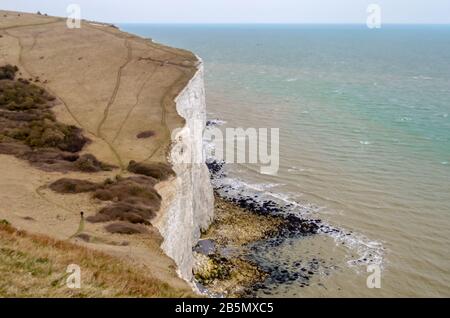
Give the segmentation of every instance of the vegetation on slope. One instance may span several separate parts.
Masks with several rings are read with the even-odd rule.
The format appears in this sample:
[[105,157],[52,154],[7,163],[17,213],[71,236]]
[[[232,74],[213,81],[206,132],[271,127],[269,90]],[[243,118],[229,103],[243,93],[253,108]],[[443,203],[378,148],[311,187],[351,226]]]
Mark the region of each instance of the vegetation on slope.
[[[0,297],[189,297],[194,295],[184,290],[176,290],[158,279],[152,277],[148,269],[144,267],[137,267],[112,256],[73,244],[69,242],[56,240],[43,235],[37,235],[18,230],[11,226],[7,221],[3,220],[0,224],[0,271],[2,275],[0,282]],[[71,289],[67,287],[66,281],[70,273],[65,273],[69,264],[77,264],[81,270],[81,289]]]
[[44,89],[21,78],[15,81],[15,75],[18,70],[17,66],[6,65],[0,67],[0,153],[14,155],[22,159],[28,160],[33,165],[46,170],[61,171],[76,170],[86,172],[94,172],[104,170],[111,170],[113,167],[99,161],[91,154],[77,155],[89,141],[82,133],[81,129],[75,126],[63,124],[57,121],[52,111],[56,98],[48,93]]

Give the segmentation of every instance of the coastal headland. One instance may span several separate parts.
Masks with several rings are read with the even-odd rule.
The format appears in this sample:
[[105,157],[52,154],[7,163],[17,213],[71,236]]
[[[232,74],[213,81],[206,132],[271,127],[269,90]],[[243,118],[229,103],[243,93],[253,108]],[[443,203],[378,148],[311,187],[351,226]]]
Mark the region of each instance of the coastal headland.
[[[0,63],[2,67],[0,83],[2,94],[0,109],[0,218],[3,222],[0,238],[9,248],[1,253],[3,267],[23,252],[24,261],[35,263],[37,258],[51,262],[49,274],[23,283],[30,286],[25,293],[12,282],[22,273],[22,269],[2,268],[10,273],[5,279],[11,281],[0,288],[0,294],[7,296],[63,296],[78,295],[76,289],[62,292],[64,280],[59,284],[46,284],[65,274],[65,268],[52,258],[58,251],[52,249],[54,242],[62,242],[80,258],[74,257],[69,261],[80,266],[81,270],[90,273],[115,266],[112,262],[141,273],[143,278],[161,285],[164,292],[115,290],[111,287],[101,287],[101,282],[90,276],[89,284],[94,286],[88,296],[169,296],[192,295],[192,290],[184,278],[175,254],[168,246],[161,248],[166,238],[172,234],[165,219],[167,210],[177,202],[171,197],[175,180],[180,179],[170,165],[171,131],[184,127],[187,121],[177,111],[176,100],[199,71],[201,62],[190,52],[165,46],[121,31],[112,25],[83,21],[80,29],[68,29],[64,18],[15,12],[0,11]],[[91,264],[84,257],[87,249],[96,258],[98,263]],[[53,243],[46,247],[30,246],[47,241]],[[29,245],[27,251],[20,250],[21,245]],[[33,235],[44,238],[37,242]]]
[[[0,296],[113,297],[119,296],[160,297],[194,296],[193,290],[212,296],[252,296],[252,290],[273,275],[248,258],[250,244],[270,238],[287,237],[297,232],[304,236],[316,232],[317,225],[309,222],[274,215],[274,202],[267,202],[260,207],[248,198],[230,199],[215,193],[210,179],[220,178],[222,165],[214,162],[205,163],[203,139],[195,132],[207,126],[202,60],[189,51],[173,48],[121,31],[113,25],[82,20],[80,29],[68,29],[65,19],[38,14],[0,11],[0,195],[0,239],[5,247],[0,254],[1,271],[8,273],[4,284],[0,286]],[[66,289],[66,266],[78,265],[88,289]],[[191,164],[180,163],[186,154],[184,149],[189,149]],[[37,274],[29,277],[30,268]]]

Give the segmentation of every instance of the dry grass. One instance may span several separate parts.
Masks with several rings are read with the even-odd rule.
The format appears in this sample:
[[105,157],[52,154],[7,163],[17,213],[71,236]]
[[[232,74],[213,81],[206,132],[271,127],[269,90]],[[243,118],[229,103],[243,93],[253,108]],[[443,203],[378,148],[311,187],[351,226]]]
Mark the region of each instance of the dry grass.
[[[67,242],[53,239],[46,236],[31,234],[16,229],[4,221],[0,221],[0,297],[191,297],[195,295],[185,290],[176,290],[165,283],[151,276],[151,272],[146,268],[133,266],[115,257]],[[81,269],[81,289],[69,289],[66,285],[67,274],[66,270],[69,264],[78,264]]]
[[112,233],[127,234],[125,235],[136,234],[145,234],[149,232],[147,228],[145,226],[137,224],[133,224],[128,222],[118,222],[107,225],[105,228],[108,232]]

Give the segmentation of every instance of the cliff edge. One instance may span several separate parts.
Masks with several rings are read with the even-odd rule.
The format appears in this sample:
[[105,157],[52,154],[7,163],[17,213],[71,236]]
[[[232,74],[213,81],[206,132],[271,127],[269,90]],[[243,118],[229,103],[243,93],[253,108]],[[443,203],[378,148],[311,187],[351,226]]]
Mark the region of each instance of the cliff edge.
[[[190,52],[165,46],[121,31],[110,25],[83,21],[79,29],[67,29],[65,19],[17,12],[0,11],[0,65],[18,66],[14,84],[2,82],[9,89],[36,90],[53,98],[51,104],[24,109],[20,103],[16,109],[7,101],[2,105],[0,123],[0,219],[5,219],[15,227],[31,233],[42,234],[58,240],[63,240],[106,253],[134,265],[146,268],[150,274],[178,290],[188,290],[186,282],[192,279],[192,246],[196,244],[202,230],[207,228],[213,217],[213,194],[207,169],[203,161],[202,140],[198,133],[205,125],[205,99],[203,81],[203,66],[200,60]],[[78,139],[83,141],[76,150],[63,148],[59,143],[48,144],[46,125],[51,125],[52,129],[75,132]],[[42,109],[51,120],[20,122],[9,118],[23,118]],[[180,162],[180,146],[190,148],[189,160]],[[63,133],[61,137],[66,145],[68,136]],[[128,223],[126,230],[116,226]],[[89,186],[80,192],[80,184]]]

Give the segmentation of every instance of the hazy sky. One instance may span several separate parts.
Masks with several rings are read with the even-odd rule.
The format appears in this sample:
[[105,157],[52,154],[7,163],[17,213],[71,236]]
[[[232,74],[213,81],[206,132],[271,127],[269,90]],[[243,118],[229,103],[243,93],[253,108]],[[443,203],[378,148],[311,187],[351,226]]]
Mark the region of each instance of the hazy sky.
[[450,0],[67,0],[0,0],[0,9],[34,12],[39,10],[51,15],[66,16],[66,8],[68,4],[76,3],[81,6],[82,18],[110,22],[142,22],[165,23],[365,23],[367,16],[366,11],[368,4],[375,3],[382,7],[382,23],[450,23]]

